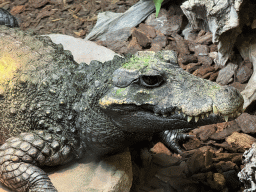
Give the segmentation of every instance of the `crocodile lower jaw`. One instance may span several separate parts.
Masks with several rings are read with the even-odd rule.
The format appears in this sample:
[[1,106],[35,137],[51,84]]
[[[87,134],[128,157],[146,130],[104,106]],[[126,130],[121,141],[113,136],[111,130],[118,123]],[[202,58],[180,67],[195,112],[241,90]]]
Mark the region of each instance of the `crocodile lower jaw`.
[[162,116],[163,118],[167,118],[171,116],[176,114],[177,115],[183,116],[187,121],[188,122],[190,122],[194,120],[195,123],[199,121],[201,119],[205,119],[205,118],[210,116],[211,115],[215,115],[222,116],[226,122],[230,119],[232,120],[233,119],[239,116],[243,111],[243,105],[241,105],[237,110],[232,113],[223,115],[217,111],[216,107],[213,107],[213,111],[202,113],[198,115],[194,116],[188,115],[184,113],[180,110],[176,110],[168,114],[154,113],[155,116]]

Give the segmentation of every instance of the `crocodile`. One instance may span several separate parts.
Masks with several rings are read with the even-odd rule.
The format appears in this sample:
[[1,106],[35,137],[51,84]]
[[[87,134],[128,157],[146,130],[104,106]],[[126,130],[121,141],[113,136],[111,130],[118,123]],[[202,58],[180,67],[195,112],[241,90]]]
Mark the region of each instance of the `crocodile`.
[[57,166],[84,157],[91,156],[98,158],[119,152],[130,146],[142,141],[161,141],[169,148],[179,150],[176,142],[178,138],[188,138],[177,131],[203,125],[220,122],[237,117],[242,110],[243,99],[239,92],[233,87],[221,86],[211,81],[199,78],[181,69],[177,63],[177,54],[173,51],[169,50],[157,52],[139,52],[135,55],[128,58],[115,56],[113,60],[105,62],[93,61],[89,64],[75,62],[70,51],[64,50],[62,45],[53,43],[49,37],[37,35],[31,31],[22,31],[14,25],[0,26],[0,115],[0,181],[12,190],[20,192],[27,191],[42,191],[53,192],[57,191],[44,170],[43,166]]

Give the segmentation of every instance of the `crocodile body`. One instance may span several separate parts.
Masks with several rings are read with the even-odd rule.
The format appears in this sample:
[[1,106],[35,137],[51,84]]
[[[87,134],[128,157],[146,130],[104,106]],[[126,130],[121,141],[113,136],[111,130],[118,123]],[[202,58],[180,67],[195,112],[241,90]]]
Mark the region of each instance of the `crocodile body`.
[[130,59],[116,57],[112,60],[104,63],[93,61],[88,65],[84,63],[79,64],[74,61],[69,51],[64,51],[62,46],[52,43],[48,37],[41,37],[29,32],[24,32],[17,28],[9,28],[3,25],[0,29],[0,132],[1,139],[0,156],[0,181],[14,191],[56,191],[47,175],[40,167],[60,165],[83,156],[92,155],[96,157],[100,157],[121,151],[131,145],[141,141],[154,139],[161,141],[169,147],[173,146],[173,135],[171,131],[186,128],[192,128],[201,125],[223,121],[223,117],[235,117],[242,110],[243,102],[242,96],[233,87],[222,87],[212,82],[198,78],[184,71],[178,67],[175,53],[170,51],[155,53],[151,52],[141,53]]

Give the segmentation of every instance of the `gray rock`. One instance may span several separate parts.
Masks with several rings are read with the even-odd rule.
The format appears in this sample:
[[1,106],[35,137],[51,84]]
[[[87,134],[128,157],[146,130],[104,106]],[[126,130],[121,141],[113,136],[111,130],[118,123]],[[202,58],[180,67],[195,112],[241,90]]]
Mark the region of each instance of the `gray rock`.
[[195,50],[195,55],[198,56],[208,56],[209,49],[207,45],[197,45],[196,44],[195,48],[194,52]]
[[145,23],[152,26],[157,30],[158,30],[165,35],[171,35],[172,33],[176,33],[180,31],[181,30],[182,22],[182,15],[171,15],[171,16],[166,13],[161,12],[159,12],[163,14],[161,16],[159,13],[159,15],[156,19],[155,14],[156,13],[151,14],[146,20]]
[[231,77],[233,77],[238,66],[232,63],[229,63],[227,66],[220,70],[218,76],[216,80],[216,82],[222,84],[222,85],[226,85],[231,82],[232,82],[233,78]]
[[235,120],[241,128],[241,130],[245,133],[255,133],[256,131],[256,116],[248,114],[249,113],[243,113]]
[[242,83],[246,83],[250,78],[253,72],[251,68],[250,70],[247,66],[241,66],[243,67],[239,67],[238,71],[237,69],[236,77],[238,82]]
[[86,41],[80,38],[76,38],[71,36],[59,34],[51,34],[49,35],[45,35],[50,37],[53,42],[57,44],[62,44],[65,50],[70,50],[75,60],[75,61],[79,63],[84,62],[88,64],[93,60],[97,60],[102,62],[106,61],[111,60],[113,59],[114,55],[118,55],[116,53],[109,49],[105,47],[98,45],[95,43],[90,41]]

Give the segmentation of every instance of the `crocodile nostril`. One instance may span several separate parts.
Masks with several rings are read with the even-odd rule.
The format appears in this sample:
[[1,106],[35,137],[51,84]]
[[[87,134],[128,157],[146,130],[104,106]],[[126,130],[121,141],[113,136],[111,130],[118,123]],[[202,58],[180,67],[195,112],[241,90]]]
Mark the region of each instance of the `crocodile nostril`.
[[229,92],[229,89],[227,88],[226,87],[224,91],[226,92]]

